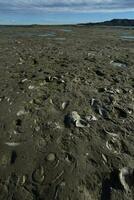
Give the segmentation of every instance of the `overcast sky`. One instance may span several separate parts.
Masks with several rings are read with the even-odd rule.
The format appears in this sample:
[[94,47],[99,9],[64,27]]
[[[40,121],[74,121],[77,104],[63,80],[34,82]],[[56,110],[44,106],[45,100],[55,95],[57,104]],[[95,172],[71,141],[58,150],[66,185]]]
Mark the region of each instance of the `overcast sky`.
[[48,24],[75,23],[93,21],[101,21],[108,20],[114,18],[134,18],[134,0],[0,0],[0,24],[29,24],[33,23]]

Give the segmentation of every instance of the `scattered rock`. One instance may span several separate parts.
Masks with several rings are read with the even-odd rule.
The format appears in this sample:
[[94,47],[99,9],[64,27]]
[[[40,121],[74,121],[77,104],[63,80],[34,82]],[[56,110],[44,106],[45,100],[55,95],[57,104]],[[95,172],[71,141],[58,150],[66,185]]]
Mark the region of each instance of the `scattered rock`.
[[55,154],[54,153],[50,153],[49,155],[48,153],[47,160],[47,161],[52,162],[54,162],[56,158]]

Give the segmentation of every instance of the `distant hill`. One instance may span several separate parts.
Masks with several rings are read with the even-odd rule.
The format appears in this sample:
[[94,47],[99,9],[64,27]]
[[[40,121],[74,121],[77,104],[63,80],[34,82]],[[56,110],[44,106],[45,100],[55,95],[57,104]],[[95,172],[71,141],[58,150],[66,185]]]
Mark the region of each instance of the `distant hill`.
[[109,26],[134,26],[134,19],[114,19],[110,21],[99,22],[95,23],[82,23],[78,25],[88,25],[92,26],[96,25]]

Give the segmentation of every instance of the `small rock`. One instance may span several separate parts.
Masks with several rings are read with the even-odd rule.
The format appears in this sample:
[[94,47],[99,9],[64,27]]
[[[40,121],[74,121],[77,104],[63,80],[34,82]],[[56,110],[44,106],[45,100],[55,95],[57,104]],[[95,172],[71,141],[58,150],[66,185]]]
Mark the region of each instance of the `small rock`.
[[47,161],[51,162],[55,161],[56,157],[54,153],[50,153],[49,155],[48,153],[47,160]]

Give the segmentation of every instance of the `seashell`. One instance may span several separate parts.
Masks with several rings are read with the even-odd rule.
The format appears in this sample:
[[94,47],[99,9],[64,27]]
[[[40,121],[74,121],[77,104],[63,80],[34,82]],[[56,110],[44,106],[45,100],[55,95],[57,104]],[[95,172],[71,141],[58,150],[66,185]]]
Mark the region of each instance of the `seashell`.
[[21,110],[17,112],[17,116],[19,116],[27,114],[28,113],[24,110]]
[[89,126],[85,120],[79,119],[81,120],[77,120],[75,123],[76,127],[81,128],[83,128],[87,126],[87,124],[89,128]]
[[107,159],[105,155],[103,153],[102,156],[104,163],[107,163]]
[[26,176],[25,175],[21,175],[23,176],[18,177],[18,185],[22,185],[21,186],[25,184],[26,180]]
[[64,121],[67,126],[71,126],[69,125],[74,124],[76,127],[81,128],[85,127],[89,127],[89,125],[87,121],[81,118],[81,116],[75,111],[72,112],[72,113],[66,116],[65,117]]
[[33,179],[35,182],[42,183],[44,179],[44,171],[43,167],[41,167],[37,169],[33,172]]
[[91,106],[93,106],[96,100],[93,98],[91,100]]
[[114,138],[118,138],[120,136],[115,133],[107,131],[105,128],[103,129],[105,133],[106,133]]
[[87,122],[93,121],[97,121],[97,118],[95,116],[91,115],[86,117],[85,118]]
[[73,122],[79,121],[81,118],[79,114],[75,111],[74,110],[71,114],[71,118]]
[[115,138],[114,137],[110,140],[106,141],[106,145],[107,149],[108,149],[114,153],[117,154],[119,154],[121,150],[121,145],[119,141]]
[[20,143],[12,142],[7,142],[4,144],[8,145],[6,146],[15,147],[20,145]]
[[35,86],[31,85],[27,88],[30,90],[36,89],[35,88]]
[[24,78],[21,82],[23,83],[27,81],[28,81],[27,77],[25,80]]
[[129,192],[132,185],[133,187],[134,183],[134,170],[132,168],[128,167],[125,167],[121,169],[119,174],[119,178],[121,183],[123,187],[126,192]]
[[64,102],[62,104],[62,108],[63,110],[66,109],[69,104],[69,101]]

